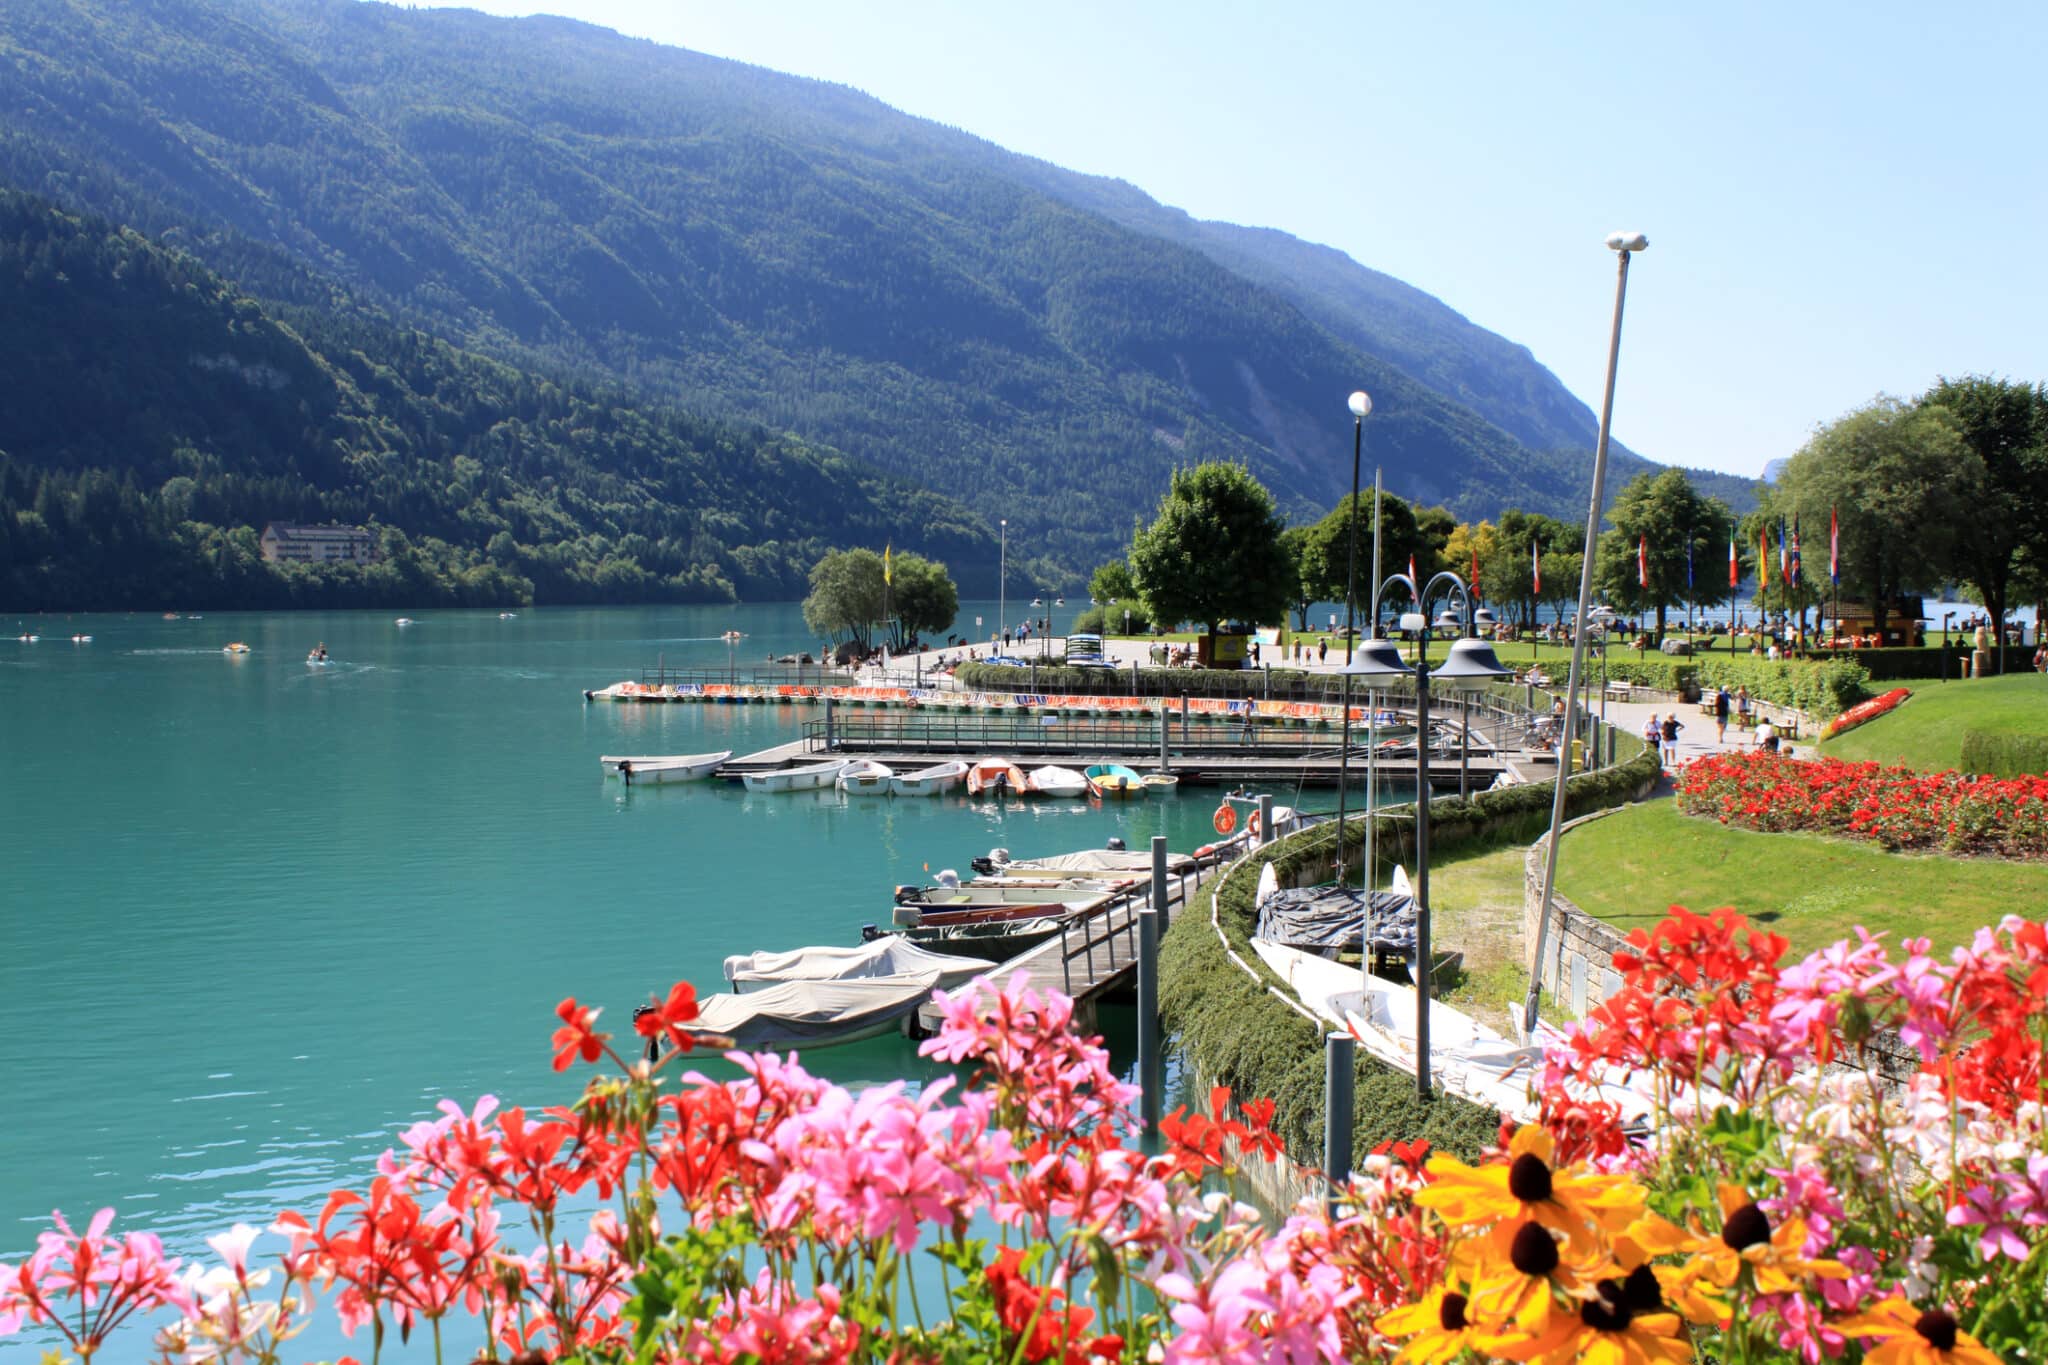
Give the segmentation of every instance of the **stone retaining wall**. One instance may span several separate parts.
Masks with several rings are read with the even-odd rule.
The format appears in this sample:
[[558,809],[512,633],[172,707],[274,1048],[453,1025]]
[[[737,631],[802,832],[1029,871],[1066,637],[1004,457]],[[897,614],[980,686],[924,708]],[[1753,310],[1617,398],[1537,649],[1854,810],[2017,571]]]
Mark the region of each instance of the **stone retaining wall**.
[[[1611,964],[1614,953],[1626,947],[1626,935],[1581,910],[1561,893],[1552,893],[1553,917],[1539,979],[1560,1007],[1579,1018],[1620,989],[1623,979]],[[1531,844],[1525,855],[1522,929],[1526,968],[1537,974],[1540,966],[1533,961],[1541,917],[1542,890],[1548,835]],[[1563,824],[1562,833],[1614,813],[1615,808],[1595,812]]]

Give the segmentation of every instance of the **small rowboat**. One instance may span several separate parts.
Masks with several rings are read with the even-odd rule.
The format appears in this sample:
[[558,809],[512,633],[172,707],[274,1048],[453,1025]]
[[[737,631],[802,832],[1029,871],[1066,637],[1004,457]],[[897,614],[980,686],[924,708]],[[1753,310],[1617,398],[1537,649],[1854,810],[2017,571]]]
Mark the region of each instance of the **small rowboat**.
[[1099,764],[1088,767],[1085,776],[1098,797],[1108,800],[1126,800],[1141,797],[1146,793],[1143,781],[1134,770],[1120,764]]
[[836,784],[840,790],[857,795],[886,796],[892,793],[893,770],[874,760],[858,759],[847,763],[836,778]]
[[783,792],[833,787],[839,773],[846,767],[849,760],[838,759],[823,762],[742,775],[744,784],[749,792]]
[[966,783],[969,794],[974,796],[999,794],[1006,790],[1018,796],[1029,796],[1033,790],[1029,778],[1019,766],[1006,760],[984,759],[970,765],[966,777]]
[[226,645],[223,649],[223,653],[229,655],[245,655],[251,653],[250,648],[246,643],[237,642]]
[[1053,797],[1081,798],[1090,795],[1090,787],[1087,777],[1079,771],[1064,767],[1048,766],[1032,770],[1027,776],[1032,790],[1038,794]]
[[968,764],[954,760],[910,773],[893,776],[890,783],[892,794],[899,796],[934,796],[963,785],[968,771]]
[[1149,793],[1162,795],[1171,793],[1177,789],[1179,782],[1178,776],[1164,771],[1152,771],[1143,775],[1142,784],[1145,790]]
[[733,755],[731,750],[714,753],[672,756],[605,756],[599,759],[607,777],[617,776],[629,785],[660,784],[698,780],[709,777]]

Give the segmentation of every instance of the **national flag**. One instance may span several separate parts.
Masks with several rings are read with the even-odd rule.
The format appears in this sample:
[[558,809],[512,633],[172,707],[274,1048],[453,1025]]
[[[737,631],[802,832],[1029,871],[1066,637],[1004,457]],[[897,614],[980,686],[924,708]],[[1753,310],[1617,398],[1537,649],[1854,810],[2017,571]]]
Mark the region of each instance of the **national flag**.
[[1839,530],[1836,509],[1831,506],[1830,551],[1830,580],[1838,589],[1839,585]]
[[885,584],[892,584],[892,567],[891,563],[892,543],[885,544],[884,567],[884,574]]
[[1537,595],[1541,594],[1540,561],[1540,545],[1532,539],[1532,593]]
[[1647,562],[1647,546],[1646,535],[1639,535],[1638,559],[1639,581],[1639,587],[1646,589],[1648,585]]
[[1795,581],[1800,577],[1802,567],[1798,518],[1795,513],[1792,528],[1788,566],[1788,581]]
[[1733,590],[1739,586],[1739,562],[1735,535],[1731,531],[1731,537],[1729,547],[1729,587]]
[[1759,594],[1767,586],[1769,573],[1768,534],[1768,526],[1759,526]]
[[1419,592],[1419,585],[1417,578],[1416,566],[1414,556],[1411,554],[1408,561],[1408,577],[1415,586]]
[[1792,568],[1787,549],[1787,539],[1785,523],[1781,520],[1778,531],[1779,552],[1781,575],[1785,584],[1789,587],[1792,580]]

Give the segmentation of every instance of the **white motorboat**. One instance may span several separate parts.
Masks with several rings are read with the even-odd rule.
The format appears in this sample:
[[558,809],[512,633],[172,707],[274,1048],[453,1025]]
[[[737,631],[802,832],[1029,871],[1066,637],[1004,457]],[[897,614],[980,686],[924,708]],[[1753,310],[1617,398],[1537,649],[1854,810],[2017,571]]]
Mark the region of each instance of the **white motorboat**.
[[703,754],[668,756],[605,756],[599,759],[607,777],[617,776],[629,785],[660,784],[700,780],[709,777],[733,755],[731,750]]
[[968,766],[965,762],[954,760],[910,773],[896,775],[891,778],[891,793],[900,796],[933,796],[961,787],[965,781]]
[[903,1028],[941,981],[936,971],[917,974],[825,980],[788,980],[757,992],[712,995],[699,1001],[699,1016],[686,1027],[691,1033],[729,1038],[737,1048],[760,1051],[830,1046],[875,1037]]
[[1162,795],[1171,793],[1176,790],[1179,784],[1179,776],[1163,771],[1155,770],[1144,773],[1142,777],[1142,785],[1149,794]]
[[517,613],[506,611],[498,613],[498,619],[503,620],[516,619]]
[[1031,770],[1028,775],[1032,790],[1038,794],[1053,797],[1086,798],[1090,793],[1090,785],[1086,776],[1080,771],[1058,766],[1047,766]]
[[395,625],[399,627],[408,627],[416,623],[413,618],[405,617],[396,618]]
[[[985,857],[972,858],[971,865],[977,873],[1009,879],[1044,877],[1148,878],[1153,870],[1150,849],[1129,850],[1118,848],[1094,849],[1015,860],[1006,848],[995,848]],[[1189,855],[1170,852],[1167,857],[1168,875],[1180,875],[1195,869],[1197,861]]]
[[990,963],[956,955],[931,952],[899,935],[886,935],[853,947],[821,946],[778,952],[763,951],[726,957],[723,972],[736,992],[792,981],[828,981],[937,974],[937,987],[950,990],[990,970]]
[[93,636],[89,634],[76,634],[71,637],[72,643],[89,643],[93,641]]
[[856,795],[886,796],[891,794],[894,774],[889,767],[873,760],[857,759],[846,764],[837,775],[836,784],[840,790]]
[[784,792],[833,787],[840,771],[850,762],[844,758],[742,775],[746,790],[753,792]]

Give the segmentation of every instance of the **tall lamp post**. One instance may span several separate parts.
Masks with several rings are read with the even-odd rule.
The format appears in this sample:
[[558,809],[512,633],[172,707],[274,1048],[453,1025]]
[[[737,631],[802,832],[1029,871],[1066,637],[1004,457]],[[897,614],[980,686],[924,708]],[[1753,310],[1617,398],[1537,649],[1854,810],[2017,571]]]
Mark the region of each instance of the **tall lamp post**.
[[[1406,574],[1391,574],[1375,591],[1369,618],[1375,633],[1344,673],[1384,678],[1413,674],[1416,688],[1416,880],[1417,925],[1414,974],[1418,999],[1416,1035],[1418,1096],[1429,1098],[1431,969],[1429,882],[1430,735],[1429,704],[1431,671],[1428,661],[1430,634],[1428,599],[1442,586],[1460,603],[1460,613],[1452,619],[1463,629],[1444,664],[1433,673],[1459,690],[1511,675],[1499,661],[1491,645],[1472,634],[1473,603],[1470,591],[1457,574],[1444,570],[1419,588]],[[1400,629],[1418,632],[1418,663],[1410,670],[1391,641],[1377,639],[1380,599],[1389,587],[1399,585],[1408,589],[1414,609],[1400,617]]]
[[1007,629],[1006,602],[1006,537],[1007,519],[999,519],[999,606],[997,634],[999,639]]
[[1370,396],[1362,390],[1349,395],[1348,406],[1354,417],[1354,455],[1347,558],[1346,621],[1346,667],[1343,671],[1339,793],[1337,819],[1336,882],[1341,887],[1346,881],[1344,846],[1348,790],[1348,762],[1351,745],[1350,719],[1351,705],[1351,665],[1356,635],[1355,626],[1356,570],[1358,530],[1357,520],[1361,462],[1363,418],[1371,412]]
[[1567,689],[1567,706],[1558,753],[1558,773],[1554,789],[1531,980],[1524,1011],[1524,1032],[1532,1035],[1537,1021],[1543,956],[1552,917],[1551,910],[1572,747],[1577,721],[1577,691],[1583,674],[1586,624],[1591,601],[1597,538],[1601,519],[1614,392],[1628,272],[1632,256],[1649,245],[1643,233],[1614,232],[1607,237],[1606,246],[1618,254],[1617,282],[1602,407],[1600,415],[1576,615],[1577,627]]

